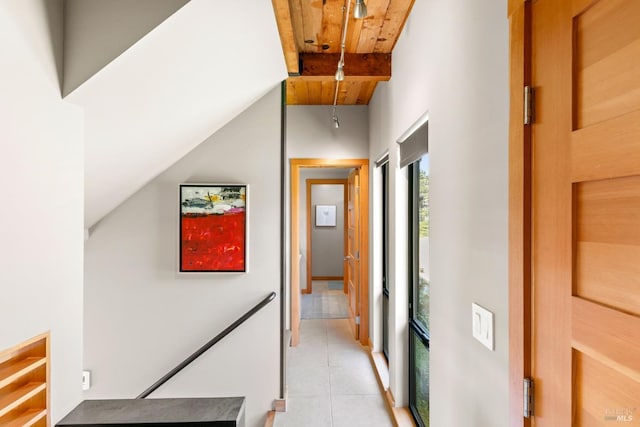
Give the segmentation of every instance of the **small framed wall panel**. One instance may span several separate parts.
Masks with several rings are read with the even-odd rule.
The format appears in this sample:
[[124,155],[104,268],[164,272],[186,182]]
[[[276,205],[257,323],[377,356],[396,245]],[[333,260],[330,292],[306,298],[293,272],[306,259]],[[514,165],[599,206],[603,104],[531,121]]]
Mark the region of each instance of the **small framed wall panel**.
[[315,222],[316,227],[336,227],[336,205],[316,205],[316,209]]

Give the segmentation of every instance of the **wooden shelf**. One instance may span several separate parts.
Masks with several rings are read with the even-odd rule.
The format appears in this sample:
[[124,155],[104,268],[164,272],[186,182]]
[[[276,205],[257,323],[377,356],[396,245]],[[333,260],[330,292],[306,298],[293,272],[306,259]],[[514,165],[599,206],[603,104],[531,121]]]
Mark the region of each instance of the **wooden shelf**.
[[0,418],[4,417],[4,416],[28,401],[30,399],[36,396],[41,392],[46,390],[46,383],[34,383],[28,383],[0,398]]
[[42,421],[46,421],[47,411],[46,409],[30,409],[21,413],[13,419],[7,420],[6,424],[2,423],[4,427],[26,427],[33,426]]
[[40,367],[46,365],[46,359],[43,357],[29,357],[8,362],[8,365],[0,368],[0,390],[8,385],[13,383],[21,377],[26,375]]
[[46,427],[48,423],[49,377],[49,334],[47,333],[36,337],[7,350],[0,352],[0,425],[4,427],[25,426]]

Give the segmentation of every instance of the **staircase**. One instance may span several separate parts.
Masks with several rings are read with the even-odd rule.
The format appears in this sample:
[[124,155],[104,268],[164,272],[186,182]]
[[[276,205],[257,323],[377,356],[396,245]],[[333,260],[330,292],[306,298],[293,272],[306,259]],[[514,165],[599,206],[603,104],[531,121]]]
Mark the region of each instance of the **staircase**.
[[227,398],[190,398],[168,399],[131,399],[109,400],[88,400],[81,403],[70,413],[58,423],[55,427],[87,427],[91,426],[112,427],[137,426],[156,427],[172,426],[229,427],[245,427],[245,397],[229,397]]
[[269,303],[275,299],[276,293],[272,292],[266,297],[157,381],[135,399],[86,400],[81,403],[70,413],[58,423],[55,427],[87,427],[91,426],[110,427],[138,426],[153,427],[177,426],[224,427],[245,427],[245,397],[205,398],[179,398],[145,399],[208,350],[223,339]]

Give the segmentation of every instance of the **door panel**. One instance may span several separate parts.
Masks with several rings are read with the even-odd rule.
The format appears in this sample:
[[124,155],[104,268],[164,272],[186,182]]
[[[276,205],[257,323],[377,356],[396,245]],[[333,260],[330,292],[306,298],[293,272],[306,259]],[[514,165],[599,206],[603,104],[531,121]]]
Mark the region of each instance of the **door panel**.
[[640,105],[640,88],[631,89],[640,77],[640,28],[637,24],[640,13],[640,3],[636,0],[601,0],[575,17],[575,46],[576,76],[574,81],[576,88],[576,129],[581,128],[637,110]]
[[590,355],[593,359],[598,360],[637,382],[640,382],[640,360],[637,356],[640,349],[640,318],[591,302],[579,297],[573,297],[572,308],[572,345],[577,352]]
[[618,176],[636,175],[637,171],[637,166],[640,161],[640,110],[575,131],[571,135],[572,139],[571,150],[572,154],[571,161],[572,178],[574,182],[602,179]]
[[620,310],[640,315],[640,296],[634,292],[640,289],[640,230],[638,213],[640,212],[640,176],[575,183],[576,211],[576,243],[575,254],[576,266],[574,295]]
[[539,0],[532,3],[533,23],[532,81],[537,90],[537,117],[532,132],[532,371],[536,384],[535,426],[602,426],[610,422],[623,421],[630,426],[640,426],[639,400],[640,392],[640,214],[640,27],[636,22],[640,14],[640,3],[636,0],[563,1]]
[[360,203],[359,198],[359,169],[355,168],[349,175],[348,180],[348,190],[347,235],[348,239],[347,246],[347,296],[349,312],[349,321],[356,340],[359,340],[359,328],[356,322],[357,317],[360,315],[359,293],[360,295],[360,261],[359,257],[360,253],[360,226],[359,221],[360,217],[359,210]]
[[574,425],[586,427],[599,427],[610,423],[616,425],[638,425],[632,420],[638,416],[633,407],[619,408],[619,401],[635,401],[640,394],[640,386],[638,382],[634,381],[585,354],[576,351],[575,358],[575,379],[574,391],[578,409],[575,415]]

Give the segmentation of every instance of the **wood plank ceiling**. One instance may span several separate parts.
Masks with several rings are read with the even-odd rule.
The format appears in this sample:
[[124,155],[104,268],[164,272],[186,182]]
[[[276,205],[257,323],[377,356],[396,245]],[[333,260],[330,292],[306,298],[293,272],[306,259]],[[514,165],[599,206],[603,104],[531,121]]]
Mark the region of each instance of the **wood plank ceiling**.
[[338,85],[337,105],[364,105],[368,104],[379,81],[385,81],[391,79],[391,54],[415,0],[365,0],[369,14],[363,19],[354,19],[353,14],[355,0],[272,0],[277,21],[289,76],[286,83],[287,95],[287,105],[333,105],[336,88],[335,74],[340,56],[344,16],[343,10],[351,1],[345,41],[344,78]]

